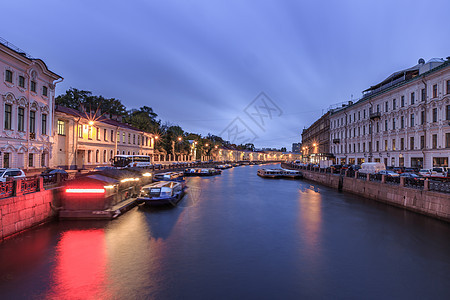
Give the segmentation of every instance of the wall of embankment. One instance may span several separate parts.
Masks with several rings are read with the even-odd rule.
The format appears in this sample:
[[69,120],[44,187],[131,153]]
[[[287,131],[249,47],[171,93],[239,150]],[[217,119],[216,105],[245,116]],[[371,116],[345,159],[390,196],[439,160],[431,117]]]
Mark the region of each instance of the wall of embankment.
[[324,185],[339,189],[339,185],[341,184],[342,191],[356,194],[371,199],[406,209],[449,222],[450,222],[450,195],[447,193],[443,193],[432,191],[428,191],[412,188],[384,183],[364,180],[332,174],[315,172],[306,170],[301,170],[305,179],[317,182]]
[[56,188],[54,189],[44,190],[37,192],[6,198],[0,200],[0,242],[5,238],[37,225],[53,220],[57,216],[57,212],[54,209],[58,200],[57,194],[60,190]]

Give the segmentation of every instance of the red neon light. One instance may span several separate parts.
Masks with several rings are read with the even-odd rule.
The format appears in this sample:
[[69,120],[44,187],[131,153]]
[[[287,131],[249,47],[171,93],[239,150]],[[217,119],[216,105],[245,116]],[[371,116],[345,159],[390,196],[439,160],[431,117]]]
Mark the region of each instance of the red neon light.
[[73,189],[66,189],[66,193],[105,193],[105,189],[93,189],[95,188],[87,189],[75,189],[71,188]]

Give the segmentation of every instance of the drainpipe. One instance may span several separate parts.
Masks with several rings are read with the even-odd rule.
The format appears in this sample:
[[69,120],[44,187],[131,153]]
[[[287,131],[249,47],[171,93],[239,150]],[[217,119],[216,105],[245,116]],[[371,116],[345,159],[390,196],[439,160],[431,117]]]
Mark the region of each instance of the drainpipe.
[[423,158],[423,163],[422,168],[425,168],[426,156],[427,140],[427,131],[426,127],[427,119],[427,101],[428,97],[427,84],[425,80],[425,76],[423,75],[421,80],[424,85],[426,95],[424,101],[425,101],[424,106],[424,116],[425,120],[423,120],[424,125],[423,123],[424,137],[424,147],[420,150],[422,150]]

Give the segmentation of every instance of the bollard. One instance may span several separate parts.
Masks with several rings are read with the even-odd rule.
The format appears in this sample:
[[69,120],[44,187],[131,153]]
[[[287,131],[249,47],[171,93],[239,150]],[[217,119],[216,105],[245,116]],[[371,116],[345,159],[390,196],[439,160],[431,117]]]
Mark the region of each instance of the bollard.
[[428,177],[426,180],[425,178],[424,185],[424,191],[429,191],[429,182]]
[[19,196],[23,194],[21,183],[22,183],[22,179],[18,179],[14,180],[14,196]]
[[382,176],[381,183],[386,183],[386,175],[383,174]]
[[405,186],[405,177],[400,176],[400,186],[403,187]]
[[36,179],[38,180],[37,185],[37,189],[38,191],[42,191],[44,190],[44,186],[43,177],[40,176]]

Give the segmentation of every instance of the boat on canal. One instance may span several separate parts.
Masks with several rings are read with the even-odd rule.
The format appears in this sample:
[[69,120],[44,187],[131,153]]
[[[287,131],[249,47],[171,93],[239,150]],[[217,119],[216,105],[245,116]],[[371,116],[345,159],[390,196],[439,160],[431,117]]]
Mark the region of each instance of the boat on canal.
[[175,205],[182,199],[185,193],[185,188],[181,182],[171,181],[159,181],[143,186],[141,189],[137,201],[138,203],[142,203],[149,206],[154,206]]
[[189,168],[184,171],[184,176],[212,176],[221,174],[221,170],[212,168]]
[[219,169],[221,170],[228,169],[234,167],[230,164],[223,164],[215,166],[215,169]]
[[259,176],[265,178],[288,178],[295,179],[302,178],[303,176],[301,172],[296,170],[276,169],[258,169],[257,174]]

